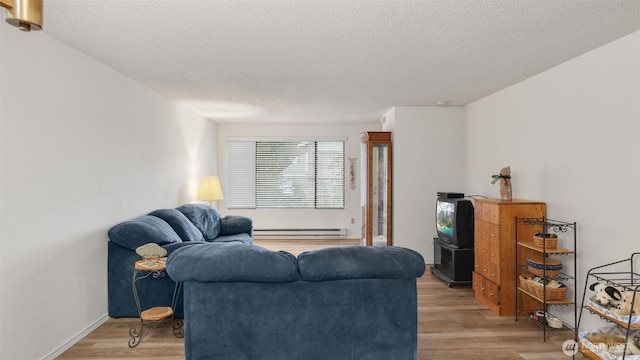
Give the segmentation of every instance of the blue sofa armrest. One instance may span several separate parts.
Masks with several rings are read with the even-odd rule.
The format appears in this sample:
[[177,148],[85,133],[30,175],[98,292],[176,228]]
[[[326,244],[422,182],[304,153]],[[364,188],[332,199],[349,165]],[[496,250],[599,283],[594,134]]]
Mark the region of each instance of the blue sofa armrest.
[[220,236],[229,235],[233,235],[242,233],[246,233],[252,236],[253,228],[252,219],[244,216],[229,215],[221,219],[221,229]]
[[183,242],[170,225],[158,217],[147,215],[138,218],[120,223],[109,229],[108,234],[109,239],[115,243],[125,248],[135,251],[137,247],[141,246],[148,243],[155,243],[161,246],[173,243]]

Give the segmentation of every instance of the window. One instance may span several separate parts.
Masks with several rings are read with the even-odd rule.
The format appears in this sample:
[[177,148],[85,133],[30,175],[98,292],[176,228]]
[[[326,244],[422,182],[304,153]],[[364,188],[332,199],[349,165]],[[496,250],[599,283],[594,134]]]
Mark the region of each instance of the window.
[[343,209],[345,186],[344,141],[263,141],[227,140],[227,164],[228,171],[227,208],[306,208]]

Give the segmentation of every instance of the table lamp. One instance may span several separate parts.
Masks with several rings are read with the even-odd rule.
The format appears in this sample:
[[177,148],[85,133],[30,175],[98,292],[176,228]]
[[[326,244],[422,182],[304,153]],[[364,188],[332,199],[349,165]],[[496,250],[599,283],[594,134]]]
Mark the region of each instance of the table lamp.
[[201,181],[197,196],[197,200],[203,201],[207,201],[209,206],[211,206],[213,201],[217,201],[223,199],[222,191],[218,177],[203,177]]

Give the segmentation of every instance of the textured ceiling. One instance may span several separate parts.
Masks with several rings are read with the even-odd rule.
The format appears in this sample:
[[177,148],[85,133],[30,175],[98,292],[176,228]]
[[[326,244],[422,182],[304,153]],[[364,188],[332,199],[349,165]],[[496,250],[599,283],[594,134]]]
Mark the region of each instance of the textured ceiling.
[[518,82],[623,36],[640,29],[640,1],[534,0],[323,1],[319,0],[270,1],[158,0],[45,0],[45,22],[43,31],[169,97],[180,101],[207,117],[219,121],[320,122],[377,121],[384,112],[394,105],[434,106],[438,100],[446,100],[452,105],[464,105]]

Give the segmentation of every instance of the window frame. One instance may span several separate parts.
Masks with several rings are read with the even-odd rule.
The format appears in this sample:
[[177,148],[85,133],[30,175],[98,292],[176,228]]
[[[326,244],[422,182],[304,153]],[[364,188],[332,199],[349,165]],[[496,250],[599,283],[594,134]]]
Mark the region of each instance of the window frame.
[[[226,137],[227,165],[227,209],[287,209],[310,210],[344,210],[346,206],[346,150],[347,142],[345,137]],[[313,153],[312,185],[309,187],[313,189],[312,200],[312,207],[294,203],[290,204],[264,203],[260,204],[259,198],[258,169],[258,143],[299,143],[313,143]],[[318,144],[325,142],[341,143],[339,162],[338,177],[331,177],[324,179],[329,183],[337,181],[341,189],[335,198],[327,197],[326,201],[319,200],[322,196],[320,188],[323,182],[319,177],[319,167],[326,166],[327,162],[319,162]],[[240,155],[236,153],[238,142],[244,146],[253,143],[253,153]],[[326,152],[327,158],[331,159],[331,152]],[[337,206],[326,206],[331,204],[335,202]],[[324,206],[319,206],[318,203],[324,203]],[[279,196],[275,192],[272,196]]]

